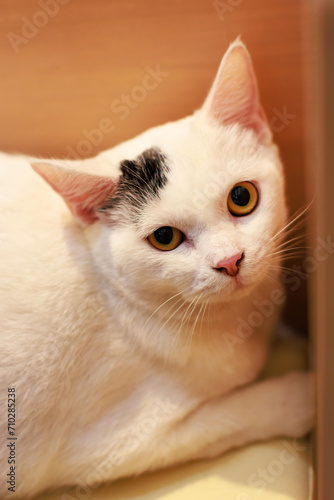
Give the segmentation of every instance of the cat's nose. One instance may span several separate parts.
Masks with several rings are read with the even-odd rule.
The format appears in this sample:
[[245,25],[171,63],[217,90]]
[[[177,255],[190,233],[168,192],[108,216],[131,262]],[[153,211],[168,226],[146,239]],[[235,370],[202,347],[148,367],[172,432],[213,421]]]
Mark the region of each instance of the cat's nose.
[[225,272],[230,276],[236,276],[239,271],[239,267],[242,260],[244,256],[241,252],[233,256],[219,261],[214,268],[216,270],[220,272],[224,271]]

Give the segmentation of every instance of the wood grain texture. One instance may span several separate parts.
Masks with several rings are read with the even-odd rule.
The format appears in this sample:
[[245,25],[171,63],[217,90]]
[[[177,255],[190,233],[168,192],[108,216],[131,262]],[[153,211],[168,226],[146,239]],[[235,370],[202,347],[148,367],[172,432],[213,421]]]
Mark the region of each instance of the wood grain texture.
[[[311,245],[319,248],[320,241],[334,242],[334,200],[332,192],[334,181],[334,144],[333,139],[334,105],[334,0],[318,0],[314,6],[312,21],[307,27],[305,41],[310,55],[306,67],[307,80],[309,84],[308,94],[313,98],[308,100],[307,115],[307,137],[306,150],[309,188],[311,192],[317,185],[317,195],[312,212],[312,231],[310,239]],[[334,262],[333,249],[328,246],[326,253],[317,259],[317,272],[312,277],[310,291],[310,319],[311,341],[310,357],[317,374],[316,385],[316,394],[317,428],[314,453],[316,472],[316,485],[314,498],[318,500],[326,500],[333,497],[334,481],[333,471],[334,453],[334,393],[333,389],[334,373],[334,335],[334,310],[333,306],[334,288]]]
[[[99,127],[102,118],[113,124],[113,131],[105,132],[101,141],[86,148],[86,154],[91,155],[127,139],[152,126],[185,116],[200,106],[210,86],[222,56],[231,41],[241,34],[252,55],[260,86],[263,104],[269,118],[280,130],[276,132],[276,140],[280,147],[287,174],[287,192],[290,209],[292,213],[305,203],[303,163],[304,139],[303,87],[301,66],[302,56],[302,0],[221,0],[220,16],[215,6],[219,3],[205,0],[186,1],[170,0],[109,1],[101,0],[62,0],[62,5],[55,0],[49,0],[58,11],[55,15],[38,14],[47,0],[2,0],[0,14],[1,38],[0,51],[1,71],[0,88],[0,149],[44,156],[66,156],[86,140],[85,132]],[[155,69],[157,65],[168,74],[155,89],[149,90],[143,100],[136,102],[125,119],[111,109],[111,103],[134,91],[135,87],[142,86],[148,66]],[[305,331],[305,282],[297,290],[289,294],[290,306],[286,313],[290,323]],[[28,21],[42,25],[46,17],[46,22],[14,49],[13,35],[21,35]],[[285,123],[276,118],[285,111],[291,116]]]

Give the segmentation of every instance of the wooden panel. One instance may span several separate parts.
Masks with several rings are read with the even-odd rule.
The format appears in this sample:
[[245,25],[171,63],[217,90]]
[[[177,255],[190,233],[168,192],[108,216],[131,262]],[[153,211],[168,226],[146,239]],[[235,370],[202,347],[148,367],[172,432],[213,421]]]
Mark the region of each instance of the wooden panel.
[[307,78],[309,82],[309,99],[307,155],[308,161],[308,177],[311,190],[317,185],[317,196],[314,204],[313,217],[312,246],[318,248],[317,271],[313,277],[310,298],[311,310],[312,356],[317,372],[317,424],[316,455],[317,475],[316,496],[317,500],[326,500],[333,497],[334,481],[333,473],[334,451],[334,393],[333,389],[334,373],[334,310],[333,306],[334,288],[334,201],[332,190],[334,183],[334,145],[333,140],[334,106],[334,0],[320,0],[318,1],[305,37],[309,48],[310,60],[308,66]]
[[[303,94],[301,64],[301,0],[234,0],[214,1],[142,0],[136,1],[112,0],[38,0],[2,0],[0,15],[1,34],[0,57],[2,72],[0,83],[0,148],[9,151],[19,151],[35,155],[64,157],[69,154],[91,155],[132,136],[151,126],[189,114],[201,104],[211,83],[221,58],[229,43],[240,34],[250,50],[258,76],[264,106],[276,132],[276,136],[287,171],[289,204],[292,213],[304,204],[303,145]],[[288,286],[290,307],[286,313],[289,322],[305,332],[305,281],[294,292]],[[167,74],[154,89],[142,89],[149,68],[154,69],[158,66]],[[132,95],[126,118],[115,106],[115,100],[125,100],[124,94]],[[102,119],[108,119],[108,129],[88,140],[85,134],[99,127]]]

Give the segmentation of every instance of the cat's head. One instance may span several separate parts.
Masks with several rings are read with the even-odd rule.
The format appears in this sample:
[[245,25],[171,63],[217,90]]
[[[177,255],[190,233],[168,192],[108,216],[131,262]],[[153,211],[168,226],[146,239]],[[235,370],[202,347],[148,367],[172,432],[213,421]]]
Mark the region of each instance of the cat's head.
[[[223,59],[212,87],[202,108],[187,118],[151,129],[137,137],[75,167],[37,163],[32,165],[64,199],[74,215],[85,227],[97,265],[112,287],[121,287],[123,292],[135,299],[156,300],[179,294],[185,299],[224,301],[247,294],[271,272],[276,274],[277,260],[274,254],[278,239],[275,235],[284,227],[286,220],[283,173],[277,149],[273,143],[270,129],[259,100],[258,89],[250,57],[244,45],[238,40],[230,46]],[[99,174],[92,172],[95,165]]]

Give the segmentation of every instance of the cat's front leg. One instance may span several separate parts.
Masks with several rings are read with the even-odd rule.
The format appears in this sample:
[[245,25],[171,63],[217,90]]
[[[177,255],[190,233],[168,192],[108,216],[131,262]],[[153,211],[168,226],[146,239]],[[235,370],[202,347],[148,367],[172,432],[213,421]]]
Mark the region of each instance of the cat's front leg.
[[252,442],[280,436],[301,437],[307,434],[313,428],[315,416],[314,385],[314,378],[312,374],[305,372],[291,372],[281,377],[258,382],[235,391],[223,397],[208,401],[198,408],[190,415],[175,426],[170,437],[168,445],[170,449],[168,455],[174,460],[182,461],[194,458],[208,458],[222,453],[232,448],[241,446]]

